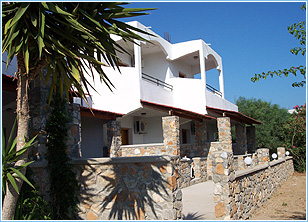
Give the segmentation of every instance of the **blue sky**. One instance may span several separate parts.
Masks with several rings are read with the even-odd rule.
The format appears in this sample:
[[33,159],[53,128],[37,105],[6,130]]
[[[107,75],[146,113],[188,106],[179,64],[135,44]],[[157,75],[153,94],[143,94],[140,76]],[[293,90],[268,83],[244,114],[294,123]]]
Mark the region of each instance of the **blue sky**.
[[[147,26],[151,26],[153,31],[162,37],[165,32],[169,32],[171,39],[171,43],[193,40],[202,38],[206,43],[210,43],[212,48],[222,57],[224,73],[225,95],[227,100],[234,102],[238,97],[243,96],[247,98],[253,98],[262,99],[285,108],[291,108],[296,105],[304,104],[306,100],[306,87],[300,88],[294,88],[290,85],[295,81],[302,81],[303,77],[278,77],[270,78],[254,83],[249,79],[256,73],[260,73],[280,69],[289,68],[292,66],[306,65],[306,56],[299,55],[295,56],[290,53],[290,49],[299,45],[299,41],[288,32],[287,27],[291,24],[306,20],[306,13],[299,8],[305,2],[134,2],[125,7],[144,8],[158,8],[149,15],[124,20],[127,21],[137,20]],[[207,82],[218,89],[218,71],[207,73]]]

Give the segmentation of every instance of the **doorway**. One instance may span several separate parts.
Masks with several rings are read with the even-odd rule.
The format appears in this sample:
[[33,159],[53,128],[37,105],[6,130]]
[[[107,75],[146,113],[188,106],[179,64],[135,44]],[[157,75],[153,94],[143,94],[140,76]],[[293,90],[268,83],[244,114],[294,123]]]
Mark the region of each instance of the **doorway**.
[[122,145],[129,145],[129,129],[127,128],[122,128],[121,131],[121,139]]

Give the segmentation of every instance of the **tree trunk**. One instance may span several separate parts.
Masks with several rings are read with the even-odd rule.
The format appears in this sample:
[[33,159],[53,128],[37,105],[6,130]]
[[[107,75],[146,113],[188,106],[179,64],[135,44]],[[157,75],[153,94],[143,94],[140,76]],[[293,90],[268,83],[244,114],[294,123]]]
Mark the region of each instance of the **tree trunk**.
[[[28,76],[25,69],[24,60],[22,53],[17,54],[17,76],[18,78],[17,87],[17,139],[16,150],[21,150],[29,139],[29,122],[30,120],[28,98]],[[14,215],[17,202],[18,198],[18,194],[9,182],[7,188],[7,192],[4,198],[2,209],[2,220],[12,220]],[[19,161],[14,166],[19,166],[27,162],[28,156],[28,152],[25,152]],[[17,177],[16,182],[20,192],[23,181]],[[26,168],[20,170],[25,176]]]

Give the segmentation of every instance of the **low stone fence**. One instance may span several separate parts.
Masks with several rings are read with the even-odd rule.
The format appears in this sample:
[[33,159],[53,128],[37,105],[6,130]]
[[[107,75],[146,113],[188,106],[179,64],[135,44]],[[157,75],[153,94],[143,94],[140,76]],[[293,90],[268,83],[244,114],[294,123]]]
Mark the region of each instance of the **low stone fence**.
[[210,147],[210,143],[208,142],[206,142],[203,146],[194,144],[180,144],[180,153],[181,157],[182,157],[186,156],[191,158],[198,157],[206,157],[208,154]]
[[[79,207],[79,219],[96,220],[172,220],[181,219],[182,205],[182,193],[179,187],[179,174],[180,158],[167,156],[145,157],[129,157],[107,158],[81,159],[72,161],[81,187],[81,193]],[[48,189],[44,183],[46,176],[46,164],[42,163],[35,163],[30,166],[35,173],[36,179],[35,181],[40,188],[42,193],[47,194]]]
[[180,178],[179,177],[180,184],[180,188],[183,188],[206,181],[207,179],[207,158],[205,157],[196,157],[191,159],[189,158],[182,158],[180,162],[179,172]]
[[255,211],[259,207],[269,198],[284,181],[292,175],[294,171],[293,164],[293,157],[288,157],[280,158],[280,159],[265,163],[265,161],[258,165],[247,169],[236,171],[234,170],[233,163],[234,158],[232,152],[216,151],[218,152],[213,153],[213,170],[214,192],[215,212],[217,219],[233,219],[237,220],[242,219],[248,219]]
[[149,156],[166,155],[166,151],[165,147],[163,143],[155,143],[151,144],[146,144],[126,145],[122,145],[120,149],[121,149],[121,156],[124,157],[144,156]]
[[[257,154],[255,153],[251,154],[239,155],[234,155],[233,166],[234,170],[237,171],[254,167],[254,166],[258,165],[258,163]],[[252,164],[250,165],[245,164],[245,159],[246,157],[250,157],[252,160]]]

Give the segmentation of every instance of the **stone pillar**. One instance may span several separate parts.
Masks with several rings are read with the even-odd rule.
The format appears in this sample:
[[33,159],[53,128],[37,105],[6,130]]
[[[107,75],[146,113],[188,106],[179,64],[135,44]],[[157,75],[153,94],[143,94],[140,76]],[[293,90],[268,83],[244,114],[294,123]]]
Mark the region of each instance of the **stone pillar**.
[[114,120],[107,123],[107,139],[110,156],[111,157],[118,157],[122,156],[121,149],[121,123],[118,121],[114,121]]
[[255,126],[247,126],[246,129],[247,145],[247,152],[250,153],[255,153],[256,149],[256,141],[255,130]]
[[215,213],[217,220],[230,220],[230,216],[232,200],[230,186],[233,181],[234,181],[235,177],[235,172],[232,165],[233,160],[233,156],[232,152],[223,152],[219,151],[213,153],[213,173],[214,191]]
[[202,122],[196,122],[195,127],[195,145],[201,148],[197,150],[201,150],[201,155],[203,156],[207,156],[209,151],[209,150],[206,145],[207,136],[206,125],[205,121],[203,118]]
[[226,150],[223,151],[233,152],[232,151],[232,142],[231,129],[231,125],[230,118],[228,117],[218,117],[217,120],[217,125],[219,138],[219,142],[220,142],[227,145]]
[[286,155],[285,154],[285,147],[278,147],[277,150],[278,159],[284,159]]
[[[34,81],[30,83],[29,90],[29,110],[31,119],[30,120],[30,138],[38,134],[37,142],[29,151],[29,157],[31,160],[42,161],[46,161],[47,152],[47,148],[46,144],[47,140],[46,130],[45,132],[46,125],[48,118],[51,114],[51,110],[49,104],[48,106],[49,92],[50,88],[48,84],[46,87],[39,76]],[[47,74],[46,70],[42,70],[43,75]]]
[[233,151],[235,155],[244,155],[246,153],[247,149],[246,129],[246,128],[244,123],[238,123],[235,125],[236,133],[236,147]]
[[168,116],[166,117],[162,117],[163,131],[163,140],[167,155],[175,155],[180,156],[180,141],[179,134],[180,136],[179,129],[179,117],[177,116]]
[[267,148],[259,148],[261,149],[257,149],[257,154],[258,164],[269,164],[270,159],[269,156],[269,149]]
[[81,156],[81,121],[80,110],[80,106],[81,105],[73,103],[69,105],[68,109],[68,113],[69,113],[71,117],[71,121],[68,125],[68,138],[67,143],[68,147],[68,151],[67,151],[69,156],[75,158],[80,158]]

